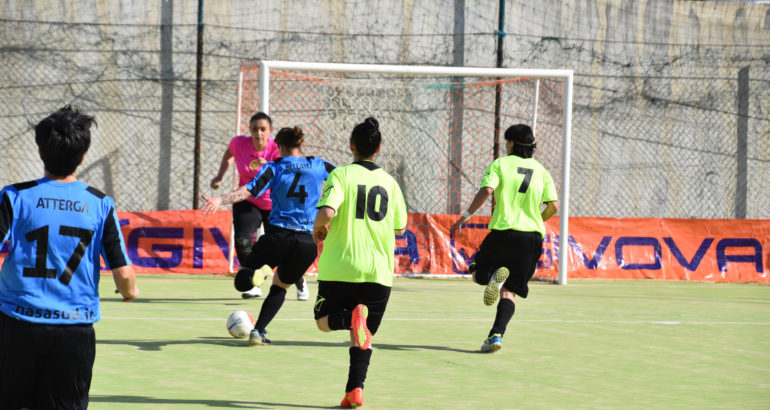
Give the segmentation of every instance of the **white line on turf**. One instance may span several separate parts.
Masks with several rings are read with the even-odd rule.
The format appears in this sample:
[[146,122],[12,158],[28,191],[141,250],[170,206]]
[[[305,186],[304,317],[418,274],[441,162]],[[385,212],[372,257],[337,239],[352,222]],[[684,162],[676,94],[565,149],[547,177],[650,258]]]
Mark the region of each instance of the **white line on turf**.
[[[770,322],[746,321],[677,321],[643,320],[584,320],[562,319],[516,319],[517,322],[530,322],[534,323],[543,322],[574,323],[618,324],[665,325],[748,325],[769,326]],[[103,320],[136,320],[179,321],[223,321],[226,319],[218,318],[178,318],[156,317],[102,317]],[[489,318],[388,318],[387,321],[424,321],[447,322],[489,322]],[[306,318],[277,318],[273,321],[308,321],[313,320]]]

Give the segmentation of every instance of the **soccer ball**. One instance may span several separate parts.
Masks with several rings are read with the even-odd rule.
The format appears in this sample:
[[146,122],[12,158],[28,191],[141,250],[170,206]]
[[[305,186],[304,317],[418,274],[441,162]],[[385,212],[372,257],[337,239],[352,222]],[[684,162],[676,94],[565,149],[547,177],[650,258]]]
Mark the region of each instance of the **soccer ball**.
[[248,312],[242,310],[233,312],[228,318],[226,323],[228,331],[234,338],[244,338],[248,336],[250,332],[254,327],[254,320]]

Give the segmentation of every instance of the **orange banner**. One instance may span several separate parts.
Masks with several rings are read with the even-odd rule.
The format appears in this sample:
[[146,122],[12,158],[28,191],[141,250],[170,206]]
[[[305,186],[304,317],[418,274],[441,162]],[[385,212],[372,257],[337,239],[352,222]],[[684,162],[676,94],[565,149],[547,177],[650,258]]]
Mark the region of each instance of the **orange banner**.
[[[571,217],[569,226],[568,278],[693,280],[770,283],[767,273],[770,268],[770,220],[721,220],[609,218]],[[137,273],[227,273],[231,214],[224,210],[207,217],[195,210],[118,213],[129,257]],[[411,213],[407,232],[396,240],[396,273],[411,274],[464,275],[479,245],[488,232],[489,217],[475,216],[463,227],[461,236],[449,235],[449,228],[458,216]],[[556,278],[559,264],[558,216],[547,222],[542,256],[538,266],[537,276]],[[7,242],[0,250],[0,261],[8,251]],[[318,272],[314,263],[309,272]]]

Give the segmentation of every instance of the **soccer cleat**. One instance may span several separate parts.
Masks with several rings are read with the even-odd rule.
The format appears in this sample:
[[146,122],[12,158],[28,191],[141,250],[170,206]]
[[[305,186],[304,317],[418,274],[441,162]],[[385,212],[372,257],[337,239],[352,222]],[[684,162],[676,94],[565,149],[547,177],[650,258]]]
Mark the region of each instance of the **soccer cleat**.
[[253,287],[253,288],[249,290],[242,293],[242,298],[245,299],[258,298],[262,296],[263,295],[260,287]]
[[260,287],[273,272],[271,267],[266,264],[261,267],[255,270],[252,279],[252,283],[254,287]]
[[367,327],[368,307],[363,304],[359,304],[352,310],[351,329],[351,334],[352,338],[355,342],[356,346],[362,350],[366,350],[371,348],[371,333]]
[[302,281],[302,289],[301,291],[299,287],[297,287],[297,300],[301,301],[305,301],[308,300],[310,295],[306,280],[305,280],[303,276]]
[[500,290],[507,279],[509,275],[509,270],[505,267],[499,267],[493,274],[488,285],[485,288],[483,300],[485,305],[490,306],[495,303],[499,295]]
[[252,345],[268,345],[272,342],[265,336],[267,332],[261,333],[256,329],[250,331],[248,343]]
[[340,404],[340,407],[347,408],[354,408],[363,405],[363,388],[357,387],[350,391],[351,392],[346,392],[344,397]]
[[485,339],[481,347],[481,352],[496,352],[502,348],[502,336],[499,334],[494,334],[486,339]]

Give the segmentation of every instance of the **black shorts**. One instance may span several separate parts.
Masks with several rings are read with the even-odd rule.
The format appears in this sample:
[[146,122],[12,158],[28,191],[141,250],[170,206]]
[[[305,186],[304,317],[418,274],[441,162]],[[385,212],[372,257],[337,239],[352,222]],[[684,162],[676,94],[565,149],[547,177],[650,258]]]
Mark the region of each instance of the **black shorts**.
[[52,325],[32,323],[12,318],[0,312],[0,409],[14,408],[69,409],[87,409],[95,354],[95,334],[92,324],[72,325]]
[[246,257],[246,261],[241,265],[252,269],[256,269],[266,264],[273,268],[278,267],[277,274],[281,282],[288,284],[294,284],[302,277],[315,260],[317,256],[317,246],[314,242],[311,234],[291,230],[276,226],[272,226],[271,232],[260,237],[253,247],[252,253]]
[[367,282],[361,283],[330,281],[319,281],[317,298],[314,307],[314,316],[316,320],[328,315],[332,312],[343,310],[351,310],[359,304],[366,304],[368,311],[367,326],[372,334],[375,334],[381,323],[390,296],[391,288],[380,284]]
[[265,233],[269,232],[271,226],[267,223],[269,219],[270,210],[264,210],[260,209],[250,202],[246,201],[241,201],[233,204],[232,214],[233,220],[234,236],[251,239],[258,229],[260,225],[264,223],[264,227]]
[[482,242],[474,259],[476,266],[475,281],[483,286],[488,284],[492,274],[498,268],[503,266],[509,269],[510,274],[503,286],[510,291],[524,298],[528,296],[528,283],[535,271],[537,263],[541,256],[543,237],[537,232],[523,232],[512,230],[505,230],[501,231],[491,230]]

